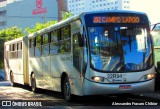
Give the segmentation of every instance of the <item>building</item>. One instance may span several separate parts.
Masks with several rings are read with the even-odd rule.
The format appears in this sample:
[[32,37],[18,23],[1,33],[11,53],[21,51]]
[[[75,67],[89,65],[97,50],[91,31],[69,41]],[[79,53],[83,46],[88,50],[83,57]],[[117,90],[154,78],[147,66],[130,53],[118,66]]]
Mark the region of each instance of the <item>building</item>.
[[69,13],[70,12],[74,15],[80,14],[82,12],[94,11],[109,10],[130,10],[130,0],[67,0],[67,5]]
[[66,11],[67,12],[68,12],[67,5],[67,0],[57,0],[58,2],[58,18],[60,21],[63,17]]
[[[28,27],[32,28],[37,22],[44,23],[50,20],[58,20],[58,5],[57,0],[7,0],[8,1],[4,3],[6,3],[3,7],[3,11],[5,11],[5,16],[3,18],[6,22],[4,26],[0,26],[0,29],[3,29],[7,27],[9,28],[15,26],[16,26],[22,29],[23,30]],[[0,17],[2,20],[2,14]],[[6,1],[6,0],[4,0],[2,1]]]
[[5,27],[7,23],[6,22],[6,21],[5,17],[7,13],[6,6],[6,2],[8,1],[4,0],[0,0],[0,27]]
[[44,23],[45,22],[49,20],[60,20],[62,19],[65,12],[70,12],[74,15],[81,14],[79,13],[90,11],[112,10],[130,10],[130,1],[132,0],[0,0],[0,30],[6,28],[6,27],[11,28],[9,27],[17,26],[20,28],[22,28],[22,30],[28,27],[32,27],[38,22]]

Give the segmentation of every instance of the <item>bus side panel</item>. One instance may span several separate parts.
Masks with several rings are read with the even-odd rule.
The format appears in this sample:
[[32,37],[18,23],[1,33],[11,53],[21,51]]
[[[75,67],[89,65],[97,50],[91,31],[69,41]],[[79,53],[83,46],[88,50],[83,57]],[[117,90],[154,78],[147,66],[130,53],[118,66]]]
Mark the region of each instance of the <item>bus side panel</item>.
[[79,84],[80,79],[81,81],[80,77],[80,73],[78,73],[76,69],[73,67],[72,58],[71,56],[73,56],[69,53],[65,53],[67,54],[63,54],[55,55],[51,56],[51,75],[53,78],[53,83],[54,91],[61,91],[61,76],[63,72],[66,73],[69,78],[71,87],[71,93],[77,95],[81,95],[81,90],[80,92],[81,86],[81,84]]
[[[17,70],[17,61],[16,60],[18,59],[9,59],[10,70],[10,74],[12,72],[13,73],[14,81],[15,82],[17,83],[18,82],[17,78],[18,80],[17,75],[18,75]],[[10,54],[11,54],[11,53],[10,52]]]
[[8,80],[10,80],[10,75],[12,72],[13,76],[13,82],[15,83],[24,84],[23,75],[23,59],[22,55],[23,49],[20,48],[20,44],[24,43],[22,42],[22,38],[14,40],[13,40],[9,42],[6,42],[8,43],[4,46],[6,46],[4,52],[5,50],[5,61],[4,59],[5,64],[5,68],[7,79]]
[[77,71],[77,70],[73,65],[73,61],[72,56],[71,54],[67,54],[65,55],[60,55],[61,62],[60,64],[63,68],[64,71],[68,73],[66,74],[68,74],[71,88],[71,93],[75,95],[82,95],[82,78],[81,73]]
[[[14,73],[13,74],[14,81],[15,83],[24,84],[24,81],[23,76],[24,78],[23,73],[23,58],[21,57],[22,58],[18,58],[18,52],[18,51],[14,53],[14,55],[17,55],[17,57],[10,59],[9,58],[10,64],[9,62],[10,66],[10,72]],[[11,54],[13,57],[13,52],[10,52],[10,56]],[[23,52],[23,48],[22,50],[21,54]]]
[[29,61],[29,71],[34,73],[35,74],[36,84],[37,88],[43,88],[44,85],[43,80],[42,67],[41,58],[39,57],[34,58],[36,57],[31,58],[30,56]]
[[[14,74],[17,76],[14,76],[14,80],[15,78],[14,82],[22,84],[24,84],[24,81],[23,76],[24,78],[23,71],[23,59],[21,58],[22,59],[17,59],[16,62],[16,71],[18,71]],[[13,62],[14,62],[14,61],[13,60]]]
[[9,64],[9,45],[4,44],[4,66],[5,74],[5,78],[6,80],[10,80],[10,76],[9,67],[10,69]]
[[50,65],[51,67],[50,63],[51,59],[50,61],[50,56],[45,56],[43,57],[42,55],[42,66],[43,76],[44,84],[44,88],[49,90],[53,90],[53,86],[52,79],[50,71]]
[[61,78],[60,78],[63,71],[63,67],[65,66],[62,66],[59,56],[60,55],[51,55],[50,58],[51,62],[50,66],[51,64],[51,74],[53,85],[52,84],[53,88],[54,91],[59,91],[60,93],[61,89]]

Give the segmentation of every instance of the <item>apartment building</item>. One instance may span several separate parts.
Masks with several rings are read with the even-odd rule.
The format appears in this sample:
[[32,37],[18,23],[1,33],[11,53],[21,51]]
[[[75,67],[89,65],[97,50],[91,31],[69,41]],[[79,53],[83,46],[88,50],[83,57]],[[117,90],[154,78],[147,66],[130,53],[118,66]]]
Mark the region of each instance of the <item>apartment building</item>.
[[6,21],[5,17],[7,13],[6,6],[6,2],[8,1],[4,0],[0,0],[0,28],[3,27],[5,27],[7,23],[6,22]]
[[82,12],[95,11],[110,10],[130,10],[130,0],[67,0],[67,5],[69,13],[70,12],[74,15],[80,14]]

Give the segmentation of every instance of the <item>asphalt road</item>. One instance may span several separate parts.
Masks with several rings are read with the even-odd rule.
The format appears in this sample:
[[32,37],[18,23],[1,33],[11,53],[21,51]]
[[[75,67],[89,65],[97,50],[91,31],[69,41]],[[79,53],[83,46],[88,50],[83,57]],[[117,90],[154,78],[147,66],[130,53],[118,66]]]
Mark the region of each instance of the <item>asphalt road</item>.
[[37,94],[36,92],[36,94],[30,91],[30,88],[19,85],[16,87],[12,87],[9,82],[0,82],[0,108],[32,108],[49,108],[64,109],[62,108],[69,109],[75,109],[73,108],[82,109],[82,108],[93,109],[110,108],[114,109],[116,108],[120,109],[125,107],[131,109],[136,107],[136,109],[138,109],[138,107],[143,108],[141,107],[148,109],[148,108],[152,108],[156,109],[160,108],[160,92],[157,91],[153,93],[143,93],[131,94],[113,95],[93,96],[79,97],[75,97],[75,100],[71,102],[66,102],[63,98],[61,94],[57,92],[39,89]]

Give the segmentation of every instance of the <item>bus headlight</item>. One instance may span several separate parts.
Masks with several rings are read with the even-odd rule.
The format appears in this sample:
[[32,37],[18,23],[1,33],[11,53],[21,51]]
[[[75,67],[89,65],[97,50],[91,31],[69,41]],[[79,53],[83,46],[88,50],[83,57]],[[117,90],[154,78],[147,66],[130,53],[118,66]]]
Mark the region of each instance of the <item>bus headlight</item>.
[[148,74],[147,77],[148,80],[153,79],[155,76],[155,74]]
[[97,82],[104,82],[104,78],[102,77],[96,76],[92,76],[91,79],[92,81]]
[[155,74],[153,73],[145,75],[139,80],[142,81],[150,80],[154,78],[155,78]]

